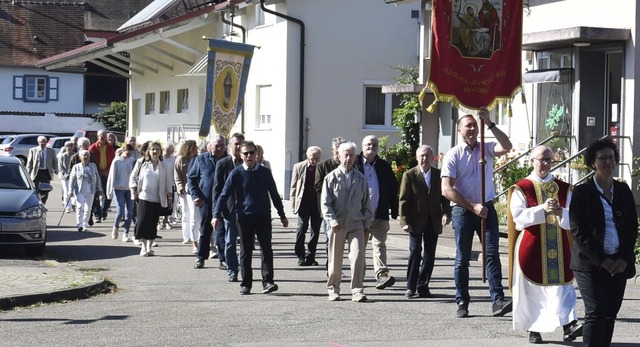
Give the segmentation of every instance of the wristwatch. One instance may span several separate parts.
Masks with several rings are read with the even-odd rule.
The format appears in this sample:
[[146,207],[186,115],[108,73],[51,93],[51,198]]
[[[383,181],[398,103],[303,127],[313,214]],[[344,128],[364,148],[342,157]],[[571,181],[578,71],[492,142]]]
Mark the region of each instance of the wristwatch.
[[489,130],[490,130],[495,127],[496,124],[493,122],[486,128]]

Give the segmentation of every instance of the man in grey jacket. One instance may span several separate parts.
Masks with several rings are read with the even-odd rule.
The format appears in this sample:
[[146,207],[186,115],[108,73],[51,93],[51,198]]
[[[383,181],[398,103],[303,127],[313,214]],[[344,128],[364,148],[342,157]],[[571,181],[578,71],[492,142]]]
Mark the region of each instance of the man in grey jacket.
[[338,149],[340,162],[340,166],[328,174],[324,179],[321,197],[321,208],[323,216],[330,228],[328,232],[329,244],[328,259],[328,273],[327,288],[330,302],[340,300],[340,286],[345,242],[349,242],[349,256],[351,272],[351,284],[352,302],[363,302],[367,300],[363,292],[365,244],[364,235],[369,232],[373,214],[371,210],[367,181],[364,175],[353,167],[356,158],[357,146],[352,141],[340,145]]

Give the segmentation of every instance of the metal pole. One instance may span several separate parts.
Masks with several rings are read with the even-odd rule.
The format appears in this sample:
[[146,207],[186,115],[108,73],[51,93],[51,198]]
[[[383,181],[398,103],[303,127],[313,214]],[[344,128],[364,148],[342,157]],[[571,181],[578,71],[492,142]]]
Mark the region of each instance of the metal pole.
[[[479,161],[480,168],[481,172],[481,202],[484,207],[486,194],[485,187],[485,168],[486,164],[485,155],[485,150],[484,146],[485,142],[484,129],[484,121],[480,116],[480,149],[481,157]],[[486,281],[486,249],[485,242],[486,222],[486,218],[481,218],[481,231],[480,236],[482,248],[482,282],[485,283]]]

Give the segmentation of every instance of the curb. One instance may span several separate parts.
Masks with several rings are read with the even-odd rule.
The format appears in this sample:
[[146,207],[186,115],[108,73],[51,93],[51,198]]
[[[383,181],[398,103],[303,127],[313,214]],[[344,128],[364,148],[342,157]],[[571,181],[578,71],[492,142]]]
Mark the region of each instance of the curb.
[[18,307],[24,307],[42,303],[48,303],[73,300],[85,299],[99,294],[110,293],[114,292],[118,288],[115,284],[102,277],[101,281],[68,289],[58,290],[47,293],[41,293],[0,298],[0,310],[9,310]]

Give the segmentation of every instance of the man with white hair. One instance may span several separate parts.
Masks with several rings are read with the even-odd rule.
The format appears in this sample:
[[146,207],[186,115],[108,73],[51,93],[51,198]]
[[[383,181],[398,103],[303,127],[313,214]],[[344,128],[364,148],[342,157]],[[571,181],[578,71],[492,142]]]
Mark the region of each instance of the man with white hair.
[[[320,195],[315,191],[315,185],[319,179],[319,175],[317,171],[317,164],[321,156],[321,149],[317,146],[312,146],[307,149],[306,153],[307,159],[301,162],[294,164],[290,193],[291,209],[293,213],[298,215],[297,232],[296,236],[295,251],[298,261],[298,266],[304,266],[319,265],[315,260],[316,251],[319,235],[319,231],[321,224],[321,217],[319,207],[319,199]],[[311,232],[308,244],[308,252],[305,252],[305,241],[307,229],[311,226]]]
[[352,302],[365,302],[367,298],[363,292],[364,288],[363,284],[365,269],[364,255],[365,239],[365,233],[369,232],[373,214],[370,207],[370,201],[367,181],[363,174],[353,168],[356,157],[357,146],[352,142],[340,144],[338,151],[340,162],[340,166],[328,174],[324,179],[321,198],[321,210],[329,228],[328,235],[329,248],[328,253],[328,273],[327,288],[330,302],[340,300],[340,288],[345,242],[349,243],[349,255],[350,265]]
[[[37,189],[40,182],[49,184],[51,180],[58,172],[58,163],[57,156],[54,149],[47,147],[46,145],[48,141],[45,136],[40,136],[37,138],[38,146],[30,148],[26,167]],[[42,201],[45,205],[48,198],[48,192],[41,192]]]
[[[392,219],[396,219],[398,215],[398,184],[390,164],[378,156],[379,144],[378,138],[373,135],[367,135],[362,142],[362,151],[358,156],[354,166],[365,175],[368,185],[368,192],[370,197],[371,209],[373,213],[371,225],[372,255],[376,281],[376,288],[381,290],[391,286],[395,283],[395,278],[389,274],[389,270],[387,266],[387,253],[386,242],[389,225],[389,213]],[[365,234],[365,247],[370,236]]]

